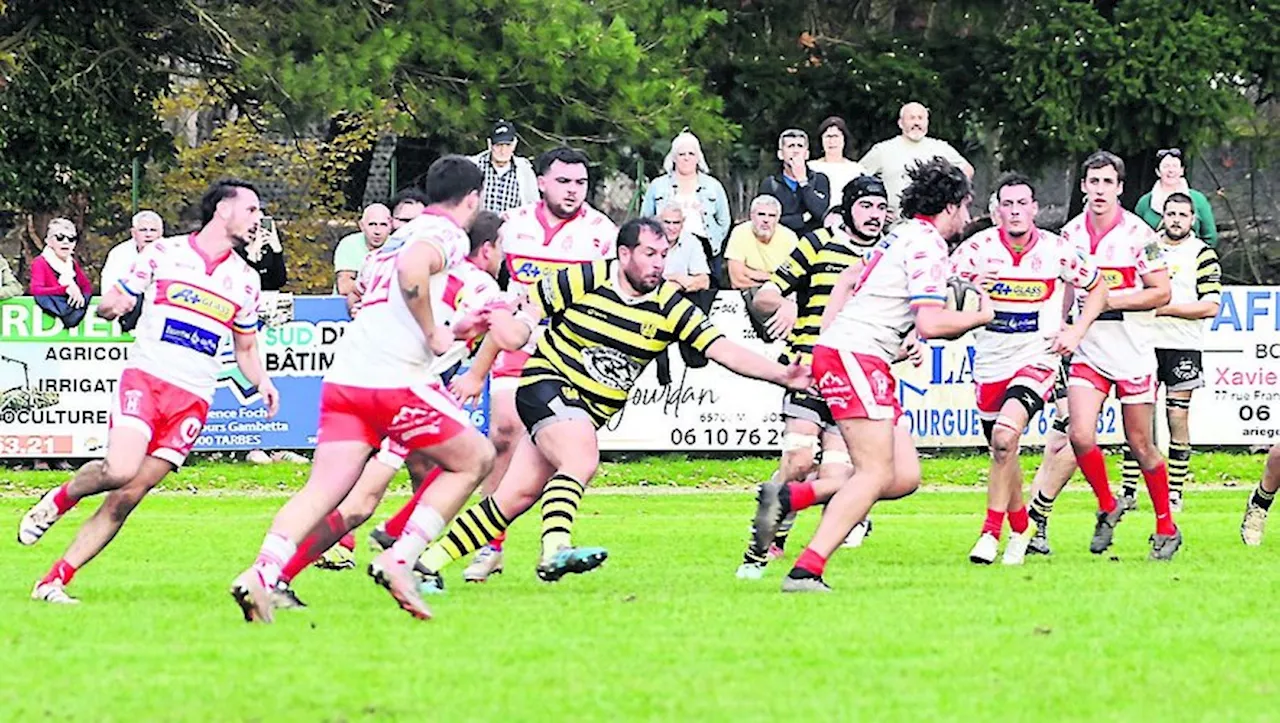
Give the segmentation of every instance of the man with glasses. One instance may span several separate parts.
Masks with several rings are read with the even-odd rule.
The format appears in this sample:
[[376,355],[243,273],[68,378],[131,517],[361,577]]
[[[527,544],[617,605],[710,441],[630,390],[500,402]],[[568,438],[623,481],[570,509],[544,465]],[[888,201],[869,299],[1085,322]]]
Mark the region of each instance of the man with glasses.
[[420,191],[410,188],[402,191],[393,199],[391,225],[392,234],[403,226],[419,217],[425,209],[428,201]]
[[824,215],[831,204],[829,180],[825,174],[811,170],[808,166],[809,148],[808,136],[802,129],[788,129],[779,136],[777,155],[782,164],[781,172],[763,179],[759,193],[777,198],[781,205],[780,223],[798,236],[812,231],[821,226]]

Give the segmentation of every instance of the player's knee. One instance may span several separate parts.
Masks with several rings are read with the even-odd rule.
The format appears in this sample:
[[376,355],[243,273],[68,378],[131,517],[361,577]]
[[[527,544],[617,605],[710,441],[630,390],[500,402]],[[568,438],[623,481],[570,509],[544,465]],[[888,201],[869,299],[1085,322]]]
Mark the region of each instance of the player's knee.
[[1021,434],[1016,430],[1003,425],[996,425],[992,433],[991,446],[991,452],[993,460],[996,464],[1005,464],[1016,458],[1018,454]]
[[103,461],[101,472],[102,478],[107,487],[111,489],[119,489],[136,477],[140,469],[140,463],[135,464],[125,461],[114,461],[109,459]]
[[366,494],[345,500],[338,510],[348,529],[355,529],[370,519],[381,499],[381,495]]
[[140,502],[147,490],[137,489],[119,489],[108,495],[103,505],[106,512],[112,521],[118,524],[123,523]]

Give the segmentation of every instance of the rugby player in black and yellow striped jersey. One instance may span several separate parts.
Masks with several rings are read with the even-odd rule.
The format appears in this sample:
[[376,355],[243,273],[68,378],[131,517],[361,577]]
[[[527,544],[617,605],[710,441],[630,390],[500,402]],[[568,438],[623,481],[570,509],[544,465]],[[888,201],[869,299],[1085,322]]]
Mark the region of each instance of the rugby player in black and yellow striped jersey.
[[[804,235],[793,252],[754,297],[754,307],[763,314],[773,313],[767,325],[775,338],[787,337],[786,359],[809,365],[813,346],[821,330],[821,319],[839,275],[860,259],[880,239],[889,212],[886,187],[875,177],[862,175],[849,182],[842,191],[844,199],[839,209],[842,224],[835,229],[821,228]],[[835,493],[836,488],[825,490],[813,488],[817,479],[833,480],[848,477],[850,461],[846,446],[821,396],[804,390],[786,392],[783,399],[784,432],[780,467],[771,480],[760,487],[760,501],[770,496],[796,494],[797,499],[772,540],[751,540],[736,575],[743,579],[759,579],[769,558],[780,555],[797,510]],[[850,534],[850,544],[859,544],[870,524],[863,520]],[[817,471],[820,451],[820,464],[833,472],[808,481]]]
[[794,389],[807,389],[812,382],[807,366],[795,363],[785,366],[752,352],[725,338],[673,283],[663,281],[662,272],[669,245],[657,220],[642,217],[623,224],[617,237],[618,259],[569,267],[543,279],[531,289],[528,320],[531,326],[545,317],[550,321],[532,357],[525,363],[515,404],[528,433],[518,444],[510,466],[494,493],[457,517],[451,529],[423,554],[421,562],[429,572],[423,589],[430,593],[442,567],[485,544],[541,498],[543,522],[542,553],[536,572],[543,581],[554,582],[566,574],[586,572],[600,565],[608,555],[603,548],[574,548],[571,543],[572,527],[585,486],[595,473],[599,460],[597,430],[625,405],[628,394],[646,364],[673,343],[682,341],[734,372]]

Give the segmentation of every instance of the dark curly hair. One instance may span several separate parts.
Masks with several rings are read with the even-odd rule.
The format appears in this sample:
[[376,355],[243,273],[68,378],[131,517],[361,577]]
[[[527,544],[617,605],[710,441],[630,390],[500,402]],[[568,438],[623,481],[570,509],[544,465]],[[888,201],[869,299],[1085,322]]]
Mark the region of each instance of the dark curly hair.
[[948,206],[961,204],[971,195],[972,189],[970,181],[962,171],[941,157],[935,157],[926,161],[921,161],[907,171],[911,182],[902,194],[901,205],[903,216],[908,219],[918,215],[932,217],[942,213]]

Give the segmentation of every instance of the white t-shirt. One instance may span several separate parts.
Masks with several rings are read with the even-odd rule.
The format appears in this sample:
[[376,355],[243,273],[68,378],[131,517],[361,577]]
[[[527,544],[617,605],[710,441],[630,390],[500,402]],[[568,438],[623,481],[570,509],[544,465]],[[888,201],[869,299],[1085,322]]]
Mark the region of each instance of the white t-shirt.
[[879,175],[886,187],[890,208],[896,209],[900,204],[902,194],[910,182],[907,170],[918,162],[940,156],[955,165],[968,162],[946,141],[926,136],[919,141],[912,141],[902,134],[874,145],[859,162],[871,174]]
[[1065,299],[1072,286],[1090,290],[1099,280],[1098,272],[1091,262],[1084,259],[1075,247],[1056,234],[1033,229],[1021,254],[1014,253],[1002,229],[993,228],[976,235],[960,245],[951,257],[954,274],[971,281],[981,274],[995,279],[990,294],[995,317],[989,325],[974,331],[974,380],[985,383],[1009,380],[1021,368],[1033,365],[1056,369],[1060,358],[1051,351],[1053,337],[1064,327]]
[[846,185],[857,177],[868,174],[861,164],[851,160],[841,163],[834,163],[823,160],[809,161],[809,168],[828,177],[830,185],[830,210],[839,207],[843,200],[843,192]]
[[817,344],[840,350],[872,355],[890,364],[896,358],[902,342],[915,325],[913,309],[920,306],[945,304],[945,290],[948,262],[946,243],[933,224],[919,219],[911,219],[899,224],[865,256],[862,274],[851,295],[828,329],[820,334]]
[[[398,279],[398,263],[402,253],[416,243],[433,244],[444,259],[444,269],[431,276],[429,295],[439,285],[446,285],[449,273],[466,259],[470,244],[467,233],[446,216],[428,211],[392,234],[384,246],[370,255],[357,280],[357,287],[361,295],[361,308],[340,341],[332,365],[323,377],[326,382],[364,388],[400,388],[438,381],[438,374],[433,365],[436,356],[428,348],[424,334],[403,298]],[[433,317],[439,308],[433,304]]]
[[[1139,217],[1122,209],[1111,229],[1094,230],[1085,212],[1070,221],[1062,228],[1062,236],[1094,264],[1108,285],[1110,299],[1140,292],[1144,287],[1141,276],[1167,268],[1155,232]],[[1091,325],[1073,357],[1073,362],[1086,362],[1112,381],[1137,379],[1151,374],[1155,368],[1154,348],[1141,320],[1154,317],[1154,311],[1128,312],[1106,311]],[[1087,292],[1077,290],[1077,303],[1082,307]]]
[[220,259],[209,259],[195,244],[196,234],[156,240],[140,252],[127,275],[116,283],[118,288],[133,295],[145,294],[144,306],[134,332],[135,340],[127,367],[140,370],[211,402],[221,366],[218,356],[221,345],[231,340],[233,333],[253,334],[257,332],[261,277],[237,253],[230,252]]
[[100,280],[99,288],[105,291],[126,277],[129,273],[140,252],[135,241],[131,238],[112,247],[105,260]]

